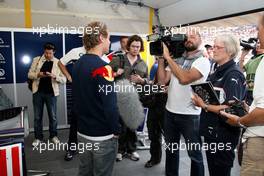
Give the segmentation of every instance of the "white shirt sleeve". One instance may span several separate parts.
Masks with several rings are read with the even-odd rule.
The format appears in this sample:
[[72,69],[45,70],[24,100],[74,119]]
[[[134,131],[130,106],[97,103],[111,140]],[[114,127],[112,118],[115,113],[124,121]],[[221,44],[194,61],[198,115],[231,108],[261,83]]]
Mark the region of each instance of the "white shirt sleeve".
[[254,104],[254,106],[260,108],[264,108],[264,84],[263,80],[264,70],[264,60],[262,59],[256,71],[255,79],[254,81],[254,85],[253,96],[254,100],[252,104]]
[[204,57],[201,57],[199,58],[193,62],[192,67],[196,68],[203,76],[203,77],[207,77],[210,71],[210,63],[208,59]]
[[69,63],[73,60],[78,60],[81,56],[82,55],[86,52],[85,51],[84,47],[78,47],[80,48],[75,48],[71,50],[64,56],[60,59],[60,61],[63,65],[67,65]]

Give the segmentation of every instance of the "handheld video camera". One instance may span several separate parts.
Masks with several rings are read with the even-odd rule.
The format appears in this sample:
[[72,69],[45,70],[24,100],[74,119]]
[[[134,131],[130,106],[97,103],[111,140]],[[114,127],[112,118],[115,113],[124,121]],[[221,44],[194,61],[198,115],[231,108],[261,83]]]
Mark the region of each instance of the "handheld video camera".
[[155,28],[157,29],[154,34],[148,35],[147,37],[147,41],[150,41],[150,45],[149,43],[150,49],[150,54],[153,55],[158,56],[162,56],[163,54],[163,46],[162,41],[168,47],[170,54],[172,54],[175,58],[180,57],[181,57],[185,50],[184,42],[187,40],[187,35],[183,34],[174,34],[163,26],[157,26],[153,28]]
[[243,49],[248,50],[254,49],[252,50],[256,49],[257,41],[257,39],[255,38],[249,38],[248,41],[244,40],[241,40],[240,38],[240,46],[244,47],[243,48]]
[[244,103],[236,98],[235,99],[232,103],[229,103],[229,105],[230,107],[225,109],[225,112],[236,115],[241,117],[245,115],[246,113],[247,115],[247,110],[245,108]]

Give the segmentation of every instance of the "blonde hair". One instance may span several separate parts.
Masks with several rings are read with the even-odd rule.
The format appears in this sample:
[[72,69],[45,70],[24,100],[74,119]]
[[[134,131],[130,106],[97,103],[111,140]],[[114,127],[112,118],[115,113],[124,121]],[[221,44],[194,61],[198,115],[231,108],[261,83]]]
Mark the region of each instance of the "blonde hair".
[[107,38],[108,35],[106,23],[105,25],[104,23],[97,21],[89,23],[85,28],[84,31],[83,40],[82,38],[83,44],[84,46],[87,51],[93,48],[99,44],[100,40],[100,35],[101,35],[105,38]]

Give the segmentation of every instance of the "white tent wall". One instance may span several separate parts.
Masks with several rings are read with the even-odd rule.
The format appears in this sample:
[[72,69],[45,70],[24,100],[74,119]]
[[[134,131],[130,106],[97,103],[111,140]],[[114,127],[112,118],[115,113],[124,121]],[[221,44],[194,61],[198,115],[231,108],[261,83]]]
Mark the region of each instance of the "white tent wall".
[[213,18],[220,17],[228,15],[252,10],[257,9],[264,8],[264,1],[262,0],[221,0],[222,1],[216,0],[180,0],[174,4],[160,9],[159,11],[160,19],[163,25],[169,26],[173,26],[195,22]]
[[[48,24],[53,27],[72,27],[81,27],[93,20],[98,20],[106,22],[111,32],[132,33],[145,34],[149,32],[149,8],[136,6],[126,5],[120,2],[120,4],[116,3],[106,2],[99,0],[31,0],[31,5],[32,27],[47,27]],[[223,16],[247,11],[262,8],[264,8],[264,1],[262,0],[211,0],[201,0],[197,1],[193,0],[141,0],[144,4],[154,8],[160,8],[159,12],[161,23],[167,26],[171,26],[190,23]],[[18,28],[25,27],[24,16],[24,0],[0,0],[0,27],[13,27]],[[156,24],[155,19],[153,24]]]
[[[64,1],[56,0],[31,0],[32,27],[47,27],[47,25],[54,27],[83,27],[91,21],[98,20],[105,22],[108,25],[110,32],[132,33],[144,34],[149,32],[149,8],[145,7],[133,6],[100,1],[98,0],[62,0]],[[0,27],[14,27],[19,28],[24,27],[24,4],[22,0],[5,0],[2,2],[0,2]],[[58,2],[63,2],[63,4],[58,5]]]

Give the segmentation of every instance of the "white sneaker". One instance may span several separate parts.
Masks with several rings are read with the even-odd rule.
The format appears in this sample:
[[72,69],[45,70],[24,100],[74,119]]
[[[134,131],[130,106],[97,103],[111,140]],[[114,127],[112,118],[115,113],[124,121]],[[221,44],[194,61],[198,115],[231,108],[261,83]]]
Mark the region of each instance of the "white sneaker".
[[35,139],[32,143],[33,148],[34,147],[38,146],[41,142],[39,139]]
[[123,157],[121,153],[117,153],[116,159],[117,163],[118,161],[122,161]]
[[134,161],[138,161],[140,158],[139,154],[137,152],[133,152],[130,156],[130,159]]
[[59,141],[58,137],[54,136],[51,140],[50,138],[51,142],[53,142],[55,144],[59,144],[60,143],[60,139]]

